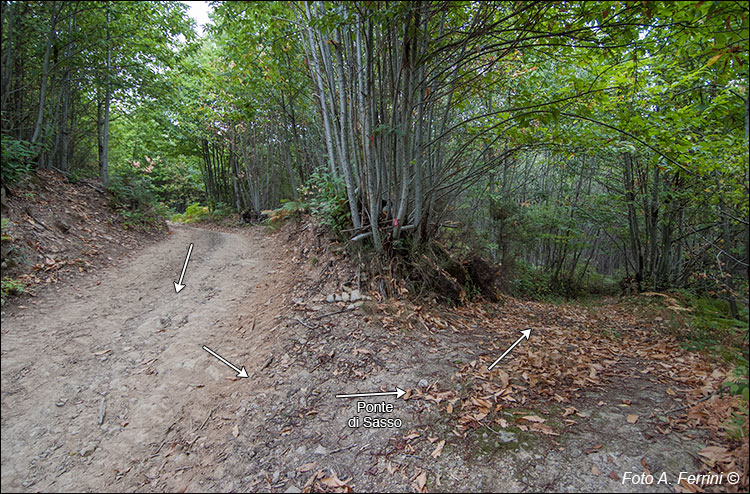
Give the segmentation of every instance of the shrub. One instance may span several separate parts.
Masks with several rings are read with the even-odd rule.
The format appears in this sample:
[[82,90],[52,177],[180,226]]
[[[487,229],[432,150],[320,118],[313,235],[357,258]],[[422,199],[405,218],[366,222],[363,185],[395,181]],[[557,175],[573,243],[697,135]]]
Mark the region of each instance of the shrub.
[[13,295],[18,295],[22,293],[25,287],[25,285],[22,281],[8,277],[4,277],[1,282],[0,295],[0,305],[4,305],[8,296]]
[[167,208],[157,200],[149,177],[141,175],[128,166],[114,168],[108,189],[111,206],[123,217],[123,225],[127,228],[147,228],[158,224],[167,213]]
[[262,214],[269,216],[265,223],[266,225],[276,229],[288,219],[292,217],[297,217],[302,213],[307,211],[308,206],[305,202],[282,200],[282,206],[274,210],[270,210],[262,211]]
[[205,220],[212,216],[207,206],[202,206],[198,203],[194,203],[187,207],[185,213],[171,215],[171,222],[192,223]]
[[3,134],[0,138],[0,146],[2,150],[0,172],[0,178],[3,184],[10,185],[23,181],[31,170],[33,165],[32,160],[38,151],[30,142],[22,140],[17,140]]
[[323,169],[317,169],[306,183],[299,188],[302,199],[299,209],[303,205],[309,208],[312,214],[321,218],[322,222],[333,229],[337,233],[348,227],[351,221],[347,196],[343,179],[334,177],[328,172]]

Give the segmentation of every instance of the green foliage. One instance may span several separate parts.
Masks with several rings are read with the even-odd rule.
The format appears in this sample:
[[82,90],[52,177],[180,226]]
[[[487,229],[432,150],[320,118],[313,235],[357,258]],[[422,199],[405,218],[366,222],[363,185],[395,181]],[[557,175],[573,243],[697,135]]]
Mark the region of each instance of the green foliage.
[[742,308],[740,316],[741,320],[734,319],[730,313],[728,301],[703,295],[700,296],[685,290],[678,293],[683,302],[691,311],[687,331],[681,335],[685,349],[694,350],[710,351],[715,355],[726,361],[739,363],[748,358],[740,350],[743,340],[747,338],[748,326],[748,308]]
[[8,185],[12,185],[23,181],[32,169],[33,165],[32,160],[37,154],[38,150],[27,141],[14,139],[3,134],[0,138],[0,146],[2,150],[2,156],[0,168],[0,178],[3,184]]
[[0,239],[3,241],[11,241],[12,239],[8,232],[9,227],[11,222],[8,218],[2,217],[0,220]]
[[139,173],[131,167],[127,166],[114,167],[108,188],[110,195],[110,205],[122,216],[124,228],[140,228],[147,229],[158,225],[167,213],[167,208],[157,201],[150,178]]
[[521,260],[516,263],[510,288],[511,294],[517,297],[535,299],[546,299],[554,294],[551,272],[534,266],[525,261]]
[[211,210],[206,206],[202,206],[198,203],[194,203],[187,207],[184,213],[173,214],[170,219],[174,222],[188,223],[192,223],[209,220],[220,220],[230,216],[235,213],[234,209],[230,206],[223,203],[219,203]]
[[22,281],[8,277],[3,277],[1,282],[0,299],[0,305],[4,305],[8,296],[14,295],[18,295],[22,293],[26,285]]
[[299,188],[302,199],[309,207],[311,213],[319,218],[336,233],[348,227],[351,222],[351,217],[343,179],[334,177],[328,172],[322,169],[318,169],[312,175],[305,185]]
[[262,213],[268,216],[265,224],[275,230],[279,228],[287,219],[299,217],[302,213],[309,211],[309,206],[306,202],[283,200],[280,208],[264,211]]
[[733,412],[732,416],[724,426],[725,431],[729,437],[738,440],[747,439],[748,433],[748,417],[750,414],[750,387],[748,381],[748,360],[744,359],[733,371],[733,378],[725,382],[724,384],[732,395],[736,396],[738,400],[738,409]]

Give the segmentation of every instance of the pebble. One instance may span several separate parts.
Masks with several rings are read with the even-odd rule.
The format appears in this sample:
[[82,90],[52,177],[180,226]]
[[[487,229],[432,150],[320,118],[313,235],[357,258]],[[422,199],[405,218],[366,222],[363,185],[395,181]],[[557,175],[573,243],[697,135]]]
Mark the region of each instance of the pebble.
[[332,294],[330,294],[326,296],[326,302],[331,303],[335,301],[335,296]]
[[423,379],[421,379],[418,383],[418,387],[422,388],[426,388],[429,386],[429,382],[427,380]]
[[515,442],[516,440],[516,435],[512,433],[504,431],[500,431],[498,434],[498,440],[502,442],[502,443],[506,443]]
[[297,454],[302,455],[304,455],[305,454],[307,450],[306,446],[302,445],[296,449]]
[[350,300],[353,302],[355,302],[361,299],[361,296],[359,290],[353,290],[350,294]]
[[314,452],[315,454],[322,455],[326,455],[328,454],[328,450],[324,447],[322,445],[318,445]]
[[91,455],[95,450],[97,448],[97,444],[95,443],[88,443],[82,450],[81,448],[80,454],[82,457],[86,457]]
[[276,483],[278,480],[280,476],[280,472],[281,471],[277,470],[273,473],[272,478],[272,483]]
[[298,487],[294,485],[290,485],[284,492],[287,493],[300,493],[302,492]]

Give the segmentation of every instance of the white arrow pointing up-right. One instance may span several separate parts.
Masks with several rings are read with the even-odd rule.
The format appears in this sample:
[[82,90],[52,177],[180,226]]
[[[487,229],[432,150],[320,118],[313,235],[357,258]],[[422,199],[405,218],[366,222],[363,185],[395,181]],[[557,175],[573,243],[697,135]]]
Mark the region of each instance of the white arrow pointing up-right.
[[531,329],[521,330],[522,336],[517,339],[501,356],[488,367],[488,370],[492,370],[492,368],[498,364],[509,352],[525,338],[528,340],[530,337]]

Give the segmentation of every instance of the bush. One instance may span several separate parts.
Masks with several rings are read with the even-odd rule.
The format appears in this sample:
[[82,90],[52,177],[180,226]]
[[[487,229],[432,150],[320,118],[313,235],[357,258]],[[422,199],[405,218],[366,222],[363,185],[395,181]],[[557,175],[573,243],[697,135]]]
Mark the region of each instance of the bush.
[[113,168],[113,172],[108,189],[111,205],[123,218],[123,225],[127,228],[148,228],[158,224],[167,213],[167,208],[157,200],[149,177],[141,175],[129,166]]
[[323,169],[317,169],[304,186],[299,187],[302,199],[297,210],[308,206],[312,214],[321,218],[322,222],[333,229],[337,233],[349,226],[351,222],[351,218],[346,191],[343,179],[334,177],[328,172]]
[[297,217],[308,210],[308,206],[305,202],[282,200],[282,206],[274,210],[270,210],[262,211],[262,214],[269,216],[265,223],[266,225],[276,229],[281,226],[283,222],[292,217]]
[[10,278],[11,277],[4,277],[1,282],[0,293],[0,305],[4,305],[8,296],[13,295],[18,295],[22,293],[25,287],[25,285],[22,281]]
[[38,151],[30,142],[22,140],[17,140],[3,134],[0,138],[0,142],[2,150],[0,172],[0,178],[3,185],[11,185],[23,181],[31,170],[33,165],[32,160],[36,155]]
[[187,207],[185,213],[177,214],[172,215],[170,219],[174,222],[191,223],[202,221],[212,217],[208,207],[195,203]]
[[552,276],[549,272],[535,266],[523,260],[519,260],[515,264],[510,285],[510,290],[512,295],[520,298],[543,299],[548,297],[554,294]]

